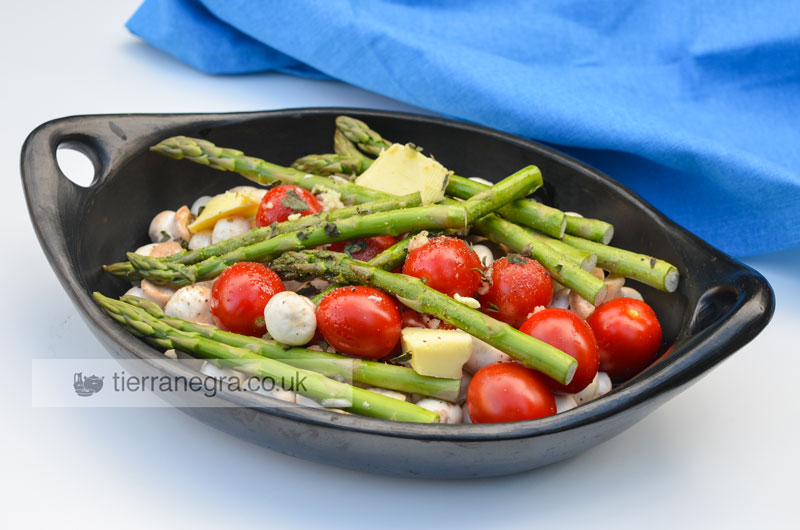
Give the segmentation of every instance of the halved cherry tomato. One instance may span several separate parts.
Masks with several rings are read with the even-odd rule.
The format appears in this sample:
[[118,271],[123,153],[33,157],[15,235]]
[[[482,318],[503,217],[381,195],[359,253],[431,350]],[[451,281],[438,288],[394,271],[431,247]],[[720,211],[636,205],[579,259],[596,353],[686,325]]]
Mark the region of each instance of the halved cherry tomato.
[[520,331],[549,344],[575,358],[578,362],[578,367],[572,380],[568,385],[563,385],[547,377],[548,384],[553,391],[565,393],[578,393],[590,384],[598,372],[599,360],[598,346],[591,328],[588,324],[574,313],[565,309],[549,308],[535,313],[520,327]]
[[600,369],[616,380],[627,379],[642,370],[650,363],[660,347],[662,336],[662,329],[655,313],[649,305],[636,299],[622,297],[611,300],[597,307],[587,320],[594,331],[600,350]]
[[375,257],[382,252],[394,245],[397,241],[393,236],[375,236],[372,237],[348,241],[333,243],[329,249],[335,252],[344,252],[349,255],[352,259],[360,261],[368,261]]
[[326,295],[319,305],[316,316],[318,328],[326,341],[341,353],[368,359],[379,359],[392,352],[400,339],[401,325],[400,311],[395,300],[382,291],[370,287],[354,286],[335,289]]
[[546,306],[550,304],[553,294],[552,282],[549,273],[538,261],[515,254],[511,254],[496,261],[492,264],[491,284],[487,292],[480,296],[481,310],[490,316],[507,323],[516,328],[523,324],[537,306]]
[[308,191],[294,185],[280,185],[269,190],[261,200],[256,216],[256,225],[261,227],[268,226],[274,222],[278,223],[286,221],[290,215],[297,213],[301,216],[310,215],[322,211],[322,206],[315,196]]
[[492,423],[520,421],[541,418],[555,414],[557,410],[554,396],[546,382],[546,377],[516,362],[499,362],[484,367],[474,374],[467,390],[466,404],[472,423]]
[[408,256],[403,267],[403,274],[419,278],[428,286],[450,296],[457,294],[467,297],[473,297],[480,285],[482,265],[478,256],[463,240],[452,237],[441,236],[430,239],[428,243],[409,252]]
[[251,262],[242,262],[229,266],[213,283],[210,310],[217,325],[232,332],[254,336],[265,335],[264,310],[265,306],[274,295],[285,290],[283,283],[275,273],[262,264]]

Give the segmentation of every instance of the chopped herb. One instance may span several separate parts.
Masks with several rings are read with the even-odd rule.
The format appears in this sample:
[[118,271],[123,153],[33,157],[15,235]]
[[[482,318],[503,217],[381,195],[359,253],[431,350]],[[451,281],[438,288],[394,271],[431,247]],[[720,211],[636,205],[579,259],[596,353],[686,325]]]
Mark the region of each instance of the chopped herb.
[[304,231],[298,231],[296,234],[297,239],[301,241],[303,241],[307,239],[308,238],[308,234]]
[[297,212],[306,211],[310,209],[308,205],[297,193],[294,189],[290,189],[282,199],[281,204],[287,208]]
[[475,267],[477,268],[472,268],[472,270],[477,272],[478,274],[483,275],[483,269],[479,268]]
[[500,311],[499,307],[492,303],[489,303],[488,308],[489,311],[499,312]]
[[368,245],[366,241],[358,239],[360,240],[350,241],[346,244],[344,251],[345,254],[352,258],[354,254],[359,253],[367,249]]
[[167,232],[163,230],[160,232],[163,238],[159,241],[162,243],[171,240],[171,235]]
[[318,346],[322,348],[323,351],[327,351],[328,347],[329,346],[327,342],[323,340],[321,340],[317,343],[318,345]]
[[396,363],[398,364],[403,363],[410,361],[412,357],[411,352],[406,352],[391,359],[391,362]]
[[189,242],[181,238],[177,240],[178,241],[183,249],[186,250],[188,250],[189,246]]
[[198,209],[197,217],[199,217],[203,212],[206,208],[206,205],[202,205],[204,206],[200,206]]
[[328,237],[333,238],[334,238],[340,235],[339,229],[338,228],[336,224],[332,223],[326,223],[325,228],[325,232]]
[[512,264],[519,265],[523,265],[527,264],[529,260],[519,254],[515,253],[510,253],[507,257],[508,262]]

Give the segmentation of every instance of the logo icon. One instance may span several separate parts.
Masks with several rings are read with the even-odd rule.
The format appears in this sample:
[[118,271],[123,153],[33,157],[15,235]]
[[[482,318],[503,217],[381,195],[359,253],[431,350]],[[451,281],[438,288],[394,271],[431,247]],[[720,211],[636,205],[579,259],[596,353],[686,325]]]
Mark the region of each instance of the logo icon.
[[94,375],[85,377],[80,372],[74,373],[74,379],[73,386],[76,394],[82,397],[90,396],[100,391],[103,387],[103,377],[98,377]]

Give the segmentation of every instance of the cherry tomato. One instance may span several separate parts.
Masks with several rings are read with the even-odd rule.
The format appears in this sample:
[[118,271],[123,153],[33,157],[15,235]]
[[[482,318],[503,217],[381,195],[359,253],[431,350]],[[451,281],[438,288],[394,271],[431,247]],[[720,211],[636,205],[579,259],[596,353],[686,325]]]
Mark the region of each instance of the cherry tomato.
[[441,236],[430,239],[428,243],[409,252],[408,256],[403,267],[403,273],[420,279],[428,286],[450,296],[457,294],[468,297],[474,296],[480,284],[482,267],[480,259],[474,251],[462,240],[452,237]]
[[492,265],[491,284],[487,292],[479,297],[483,312],[516,328],[523,324],[537,306],[548,306],[552,300],[553,288],[549,273],[538,261],[515,254],[496,260]]
[[400,312],[394,299],[382,291],[370,287],[356,286],[335,289],[324,297],[319,306],[316,314],[318,328],[326,341],[338,351],[346,354],[367,359],[379,359],[392,352],[400,339],[401,325]]
[[[450,324],[434,317],[427,316],[410,309],[406,309],[401,312],[401,328],[411,327],[435,329],[447,329],[451,330],[456,328]],[[430,325],[434,322],[438,324],[435,328]]]
[[337,252],[346,252],[352,259],[360,261],[368,261],[375,257],[382,252],[394,245],[397,241],[393,236],[375,236],[372,237],[343,242],[338,242],[331,245],[330,250]]
[[256,225],[261,227],[268,226],[274,222],[278,223],[286,221],[290,215],[298,213],[302,216],[310,215],[322,211],[322,206],[315,196],[308,191],[294,185],[280,185],[269,190],[262,199],[259,205],[256,216]]
[[662,329],[655,313],[649,305],[636,299],[622,297],[604,303],[597,307],[587,320],[594,331],[600,350],[600,369],[616,380],[626,379],[634,375],[646,367],[657,353],[662,339]]
[[516,362],[498,362],[484,367],[474,374],[467,390],[466,404],[472,423],[491,423],[520,421],[540,418],[556,414],[556,405],[554,396],[546,382],[546,377]]
[[269,300],[276,294],[285,290],[283,283],[275,273],[262,264],[250,262],[241,262],[228,267],[213,284],[210,310],[217,325],[232,332],[254,336],[265,335],[264,309]]
[[567,385],[563,385],[547,377],[548,384],[553,391],[565,393],[577,393],[590,384],[598,372],[599,360],[599,352],[597,342],[590,326],[574,313],[565,309],[550,308],[538,312],[533,315],[520,327],[520,331],[549,344],[566,353],[578,361],[578,366],[572,381]]

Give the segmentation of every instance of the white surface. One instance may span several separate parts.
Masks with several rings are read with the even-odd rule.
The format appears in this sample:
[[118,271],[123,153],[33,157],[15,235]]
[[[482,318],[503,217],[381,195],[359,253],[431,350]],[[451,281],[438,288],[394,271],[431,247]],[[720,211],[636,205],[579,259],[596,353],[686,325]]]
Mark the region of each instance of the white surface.
[[122,26],[139,1],[15,2],[0,20],[4,60],[2,90],[3,200],[2,204],[4,301],[1,322],[5,361],[0,444],[0,528],[133,528],[146,527],[244,528],[257,525],[275,528],[407,528],[411,527],[484,528],[570,527],[681,528],[800,528],[796,483],[800,469],[797,383],[800,249],[746,260],[770,279],[778,297],[776,317],[764,333],[701,381],[621,436],[576,458],[538,471],[500,479],[460,482],[400,480],[340,470],[291,458],[245,443],[170,409],[31,409],[29,383],[32,357],[105,357],[105,352],[78,317],[45,260],[29,224],[18,175],[19,148],[28,132],[44,121],[65,115],[91,113],[225,111],[324,105],[356,106],[404,109],[405,105],[337,83],[302,80],[272,74],[209,78],[134,39]]

